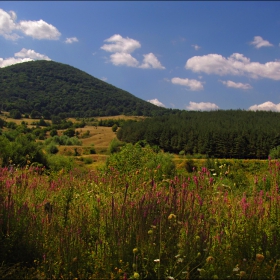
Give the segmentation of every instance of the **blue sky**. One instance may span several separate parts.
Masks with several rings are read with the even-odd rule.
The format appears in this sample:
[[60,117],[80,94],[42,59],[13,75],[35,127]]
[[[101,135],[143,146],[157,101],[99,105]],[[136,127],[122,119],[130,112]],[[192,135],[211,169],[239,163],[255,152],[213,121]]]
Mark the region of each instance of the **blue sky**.
[[31,60],[46,59],[71,65],[147,101],[163,107],[189,110],[242,109],[280,111],[280,1],[274,1],[216,1],[177,1],[121,1],[44,1],[1,1],[0,6],[0,67]]

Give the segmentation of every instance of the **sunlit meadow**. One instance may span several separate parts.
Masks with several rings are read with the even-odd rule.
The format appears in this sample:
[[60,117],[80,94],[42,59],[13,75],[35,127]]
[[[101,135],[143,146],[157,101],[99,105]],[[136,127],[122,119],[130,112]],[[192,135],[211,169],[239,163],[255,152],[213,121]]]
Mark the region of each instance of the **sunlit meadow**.
[[248,186],[240,188],[232,183],[227,176],[227,166],[220,166],[221,174],[215,174],[205,167],[200,168],[187,175],[180,175],[169,178],[156,176],[161,167],[151,170],[144,168],[124,174],[113,168],[103,171],[89,171],[73,170],[69,173],[47,174],[43,168],[33,168],[17,169],[13,167],[0,169],[0,262],[0,278],[41,279],[280,279],[280,225],[279,162],[267,160],[267,172],[254,178]]

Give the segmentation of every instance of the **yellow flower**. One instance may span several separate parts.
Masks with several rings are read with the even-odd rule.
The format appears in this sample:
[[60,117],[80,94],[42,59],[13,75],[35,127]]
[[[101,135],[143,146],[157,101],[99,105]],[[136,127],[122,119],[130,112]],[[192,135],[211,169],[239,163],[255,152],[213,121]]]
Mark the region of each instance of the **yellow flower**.
[[168,217],[168,220],[176,219],[176,215],[172,214],[171,213]]
[[133,277],[136,279],[138,279],[140,277],[139,273],[135,272],[134,273]]
[[135,249],[134,247],[133,252],[135,255],[138,251],[138,249],[136,248]]

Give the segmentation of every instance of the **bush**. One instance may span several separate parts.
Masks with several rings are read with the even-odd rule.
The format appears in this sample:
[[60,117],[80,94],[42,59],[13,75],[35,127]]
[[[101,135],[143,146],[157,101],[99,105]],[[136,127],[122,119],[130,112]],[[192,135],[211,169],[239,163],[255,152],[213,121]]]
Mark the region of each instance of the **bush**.
[[10,117],[14,119],[21,119],[22,117],[20,111],[18,109],[14,109],[10,111]]
[[175,165],[170,154],[162,153],[155,153],[152,148],[148,145],[143,148],[138,144],[133,145],[131,144],[127,144],[122,147],[120,151],[111,155],[107,161],[107,169],[113,168],[117,170],[121,173],[126,174],[133,172],[142,172],[149,176],[151,175],[154,179],[158,180],[162,180],[164,176],[169,178],[175,175]]
[[269,155],[271,159],[279,159],[280,157],[280,146],[278,146],[274,148],[270,151]]
[[74,164],[72,158],[67,157],[59,155],[49,155],[47,158],[47,164],[50,169],[55,172],[59,171],[63,169],[67,171],[69,171],[73,168]]
[[58,151],[58,149],[56,145],[52,143],[46,148],[46,149],[48,153],[52,154],[56,154]]
[[115,153],[119,151],[121,146],[122,146],[122,144],[119,140],[118,141],[115,137],[111,142],[109,146],[109,153],[111,154]]

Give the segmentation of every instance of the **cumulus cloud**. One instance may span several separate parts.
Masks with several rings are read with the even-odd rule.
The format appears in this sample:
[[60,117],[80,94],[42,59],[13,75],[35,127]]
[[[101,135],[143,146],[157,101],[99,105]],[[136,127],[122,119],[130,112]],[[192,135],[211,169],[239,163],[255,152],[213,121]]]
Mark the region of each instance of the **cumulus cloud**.
[[0,35],[4,36],[4,38],[12,40],[15,40],[19,38],[20,36],[13,32],[17,27],[15,22],[16,20],[16,16],[15,12],[12,11],[8,12],[3,11],[5,10],[0,9]]
[[58,40],[61,34],[57,29],[57,28],[50,24],[49,24],[41,19],[42,20],[36,21],[20,21],[18,25],[18,29],[20,29],[24,34],[33,37],[31,38],[39,39]]
[[14,54],[14,57],[6,58],[7,59],[0,58],[0,68],[1,68],[15,64],[25,62],[37,60],[51,60],[48,56],[38,53],[33,50],[28,50],[24,48],[21,51]]
[[195,44],[196,45],[192,45],[192,47],[196,50],[200,49],[201,47]]
[[280,103],[278,104],[274,104],[273,102],[269,101],[263,103],[258,105],[254,105],[248,108],[250,109],[247,110],[258,111],[273,111],[280,112]]
[[228,87],[230,87],[234,88],[248,90],[246,89],[251,89],[252,87],[251,85],[247,83],[247,84],[240,83],[236,83],[232,81],[228,80],[229,81],[221,81],[222,83]]
[[274,45],[268,42],[270,41],[265,40],[260,36],[255,36],[253,41],[249,43],[255,46],[255,48],[257,48],[258,49],[262,47],[267,47],[272,46]]
[[115,65],[124,65],[132,67],[137,67],[139,63],[135,58],[130,55],[132,54],[126,53],[120,53],[118,52],[111,55],[110,54],[111,62]]
[[198,103],[194,102],[189,102],[189,104],[186,108],[187,110],[198,111],[203,111],[218,110],[219,108],[216,104],[208,102],[202,102]]
[[190,69],[194,72],[203,72],[209,74],[216,74],[221,76],[226,75],[237,75],[242,76],[247,75],[255,79],[260,78],[267,78],[275,80],[280,80],[280,61],[269,62],[262,64],[258,62],[252,62],[242,54],[234,53],[230,57],[226,58],[218,54],[211,54],[200,56],[195,56],[187,60],[185,67],[186,69]]
[[1,9],[0,10],[0,35],[7,39],[15,40],[21,37],[15,32],[19,31],[26,35],[36,39],[44,39],[55,40],[59,39],[61,33],[57,29],[57,28],[50,24],[42,20],[36,21],[20,21],[18,24],[16,21],[17,17],[14,11],[7,12]]
[[150,68],[165,69],[165,67],[161,65],[161,64],[154,54],[152,53],[147,54],[143,55],[144,57],[142,65],[138,66],[141,68]]
[[69,37],[71,38],[66,38],[65,43],[70,44],[75,43],[73,42],[78,42],[78,39],[75,37]]
[[110,44],[104,44],[101,48],[102,50],[113,53],[110,56],[110,61],[115,65],[125,65],[131,67],[136,67],[145,69],[149,68],[166,69],[161,64],[157,58],[153,53],[145,54],[141,65],[138,60],[131,55],[136,49],[142,47],[139,41],[129,38],[123,38],[120,34],[116,34],[103,41]]
[[133,39],[126,37],[128,38],[123,38],[121,35],[117,34],[114,35],[104,41],[109,43],[111,44],[105,44],[100,48],[108,52],[128,53],[131,53],[136,49],[141,47],[141,44],[137,41]]
[[19,52],[15,53],[15,57],[24,58],[29,58],[35,60],[51,60],[48,56],[38,53],[33,50],[30,49],[28,50],[24,48]]
[[175,77],[171,79],[171,82],[174,84],[176,84],[188,87],[191,91],[194,91],[203,90],[203,86],[202,82],[198,81],[199,80],[185,78],[185,79],[180,78],[176,77]]
[[157,106],[161,107],[165,107],[165,105],[157,99],[153,99],[149,100],[146,100],[149,102]]

